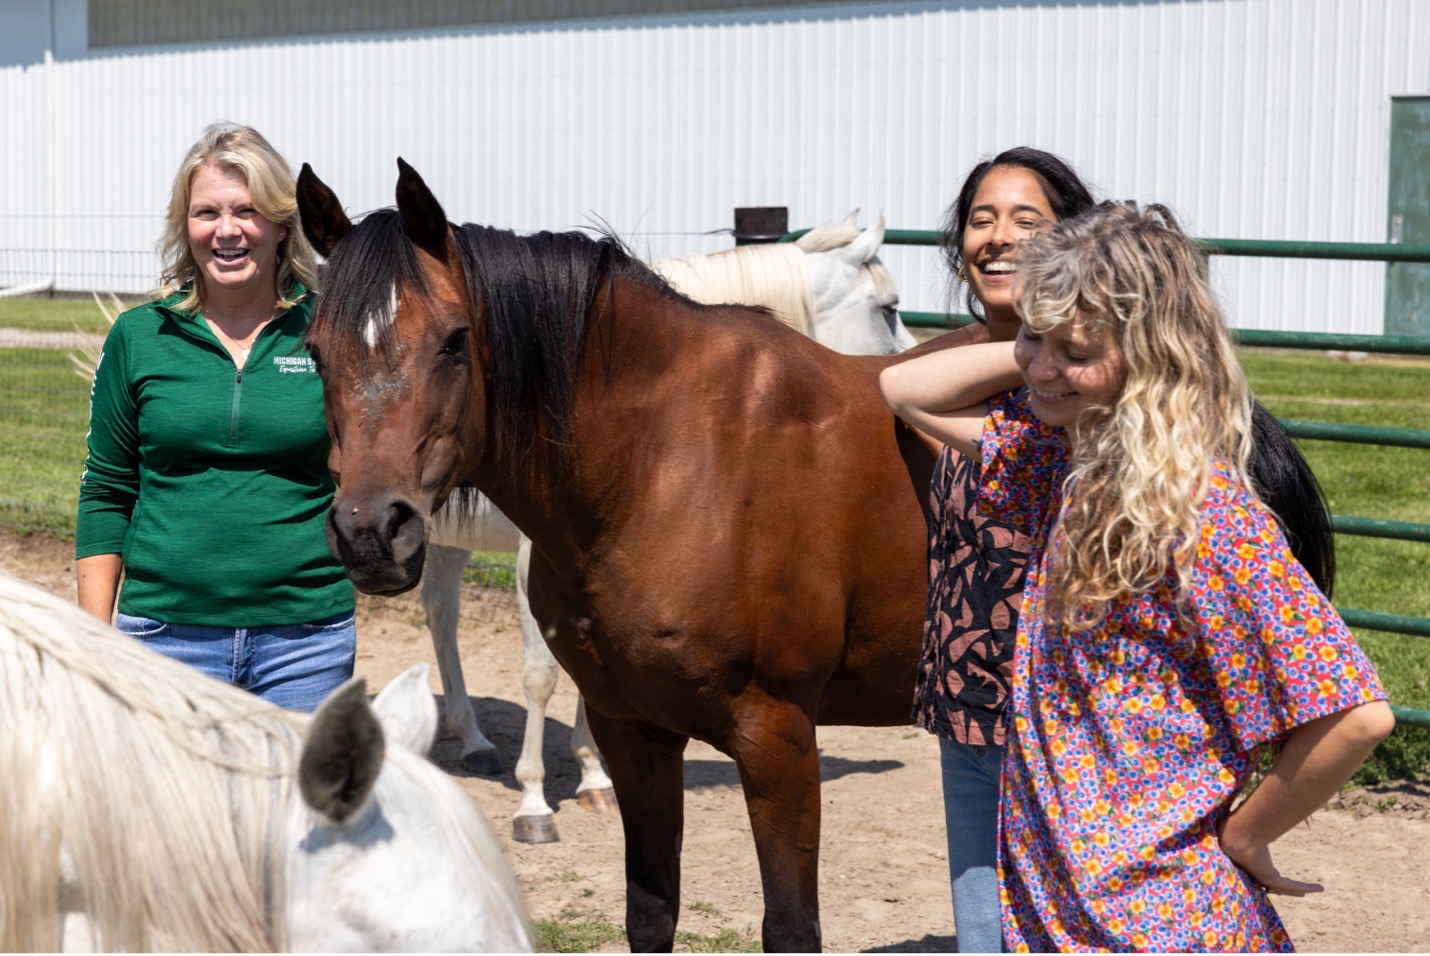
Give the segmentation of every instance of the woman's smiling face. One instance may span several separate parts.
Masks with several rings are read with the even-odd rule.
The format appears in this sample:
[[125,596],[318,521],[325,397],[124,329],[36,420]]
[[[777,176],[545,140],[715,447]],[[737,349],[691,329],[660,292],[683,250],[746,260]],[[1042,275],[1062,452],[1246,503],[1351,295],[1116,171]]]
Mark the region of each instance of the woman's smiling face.
[[1075,318],[1041,333],[1033,332],[1025,326],[1017,334],[1014,355],[1029,388],[1029,404],[1035,415],[1045,423],[1067,428],[1076,441],[1078,424],[1085,409],[1111,407],[1121,393],[1125,379],[1123,352],[1105,323],[1097,333],[1089,333],[1082,318]]
[[286,228],[263,217],[254,207],[246,179],[240,170],[206,164],[196,171],[191,182],[188,212],[188,235],[190,250],[203,281],[206,297],[220,290],[241,291],[256,282],[275,283],[278,245],[285,236]]
[[994,166],[984,175],[975,193],[962,237],[964,269],[974,294],[983,305],[991,336],[1003,339],[1010,339],[1019,321],[1012,304],[1012,286],[1017,275],[1017,244],[1057,220],[1040,179],[1036,174],[1021,166]]

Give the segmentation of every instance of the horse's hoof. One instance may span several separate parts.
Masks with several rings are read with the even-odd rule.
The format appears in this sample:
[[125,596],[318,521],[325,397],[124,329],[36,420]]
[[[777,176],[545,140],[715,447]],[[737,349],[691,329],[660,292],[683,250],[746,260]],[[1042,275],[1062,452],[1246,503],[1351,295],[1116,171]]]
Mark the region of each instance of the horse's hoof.
[[618,807],[614,790],[609,788],[582,791],[577,794],[578,805],[585,810],[595,813],[605,813],[615,811]]
[[538,844],[559,842],[560,838],[554,820],[549,816],[540,816],[526,815],[513,818],[513,839],[518,842],[530,844]]
[[493,777],[499,777],[506,771],[495,750],[481,750],[461,755],[461,765],[465,771],[482,776]]

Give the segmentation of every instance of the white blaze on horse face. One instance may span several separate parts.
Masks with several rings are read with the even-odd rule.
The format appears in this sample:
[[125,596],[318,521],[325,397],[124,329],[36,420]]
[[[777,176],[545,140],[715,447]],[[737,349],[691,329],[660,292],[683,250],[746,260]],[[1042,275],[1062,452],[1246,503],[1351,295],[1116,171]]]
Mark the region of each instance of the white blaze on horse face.
[[[408,381],[406,373],[400,368],[385,375],[374,375],[365,379],[353,378],[349,387],[356,406],[369,421],[381,421],[385,416],[387,406],[404,395]],[[395,281],[391,286],[385,303],[373,304],[368,310],[361,325],[361,337],[369,348],[376,348],[379,341],[390,332],[402,302]]]
[[391,285],[386,311],[375,307],[369,310],[363,326],[363,338],[369,347],[375,347],[382,333],[393,325],[400,304],[396,282]]

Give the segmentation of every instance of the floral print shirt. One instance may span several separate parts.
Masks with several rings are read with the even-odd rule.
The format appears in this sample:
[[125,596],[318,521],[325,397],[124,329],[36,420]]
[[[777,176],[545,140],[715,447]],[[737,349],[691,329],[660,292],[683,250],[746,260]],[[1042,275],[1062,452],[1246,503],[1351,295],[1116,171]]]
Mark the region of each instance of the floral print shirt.
[[1005,943],[1011,951],[1291,951],[1290,941],[1264,890],[1222,853],[1215,831],[1253,769],[1254,751],[1305,722],[1385,697],[1373,668],[1335,611],[1293,558],[1273,517],[1224,468],[1215,476],[1205,503],[1192,580],[1190,625],[1178,621],[1175,582],[1115,603],[1095,631],[1050,627],[1043,618],[1045,542],[1059,510],[1064,461],[1029,440],[1036,422],[1022,400],[995,402],[985,423],[979,504],[1030,530],[1035,541],[1016,646],[999,827],[999,869]]

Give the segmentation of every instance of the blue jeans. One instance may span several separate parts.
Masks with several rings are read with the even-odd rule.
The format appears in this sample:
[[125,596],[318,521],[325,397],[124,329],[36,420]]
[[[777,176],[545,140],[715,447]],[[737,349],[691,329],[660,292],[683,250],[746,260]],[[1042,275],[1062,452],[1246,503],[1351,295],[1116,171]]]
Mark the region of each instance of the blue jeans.
[[356,634],[354,613],[350,611],[310,623],[243,628],[165,623],[149,618],[117,614],[117,629],[144,642],[151,649],[229,684],[242,688],[268,701],[288,709],[311,712],[337,687],[354,674]]
[[997,829],[1003,747],[999,745],[970,745],[939,737],[939,743],[954,922],[959,952],[1003,952],[997,869]]

